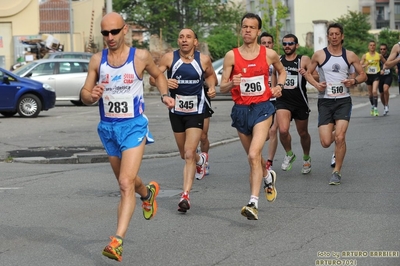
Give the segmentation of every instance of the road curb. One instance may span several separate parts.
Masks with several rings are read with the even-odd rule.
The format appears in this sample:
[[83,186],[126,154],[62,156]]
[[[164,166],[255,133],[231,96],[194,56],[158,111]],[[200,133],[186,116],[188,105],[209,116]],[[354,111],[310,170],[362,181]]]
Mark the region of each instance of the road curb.
[[[103,163],[108,162],[108,155],[104,152],[99,153],[77,153],[70,157],[49,158],[41,157],[26,157],[14,158],[11,162],[19,163],[42,164],[80,164],[99,163]],[[163,158],[179,156],[179,152],[170,152],[172,153],[167,153],[161,154],[163,153],[153,154],[145,154],[142,159],[146,159]],[[238,137],[230,139],[224,140],[213,143],[210,144],[210,148],[226,144],[240,140]]]

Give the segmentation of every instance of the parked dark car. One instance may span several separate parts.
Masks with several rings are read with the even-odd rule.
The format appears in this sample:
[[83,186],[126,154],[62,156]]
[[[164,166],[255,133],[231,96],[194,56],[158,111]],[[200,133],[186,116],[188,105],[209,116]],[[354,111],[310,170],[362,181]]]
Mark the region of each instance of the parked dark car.
[[13,116],[17,113],[23,117],[33,118],[38,116],[41,111],[49,110],[55,106],[56,97],[55,90],[49,85],[30,79],[20,77],[0,67],[0,114],[7,117]]

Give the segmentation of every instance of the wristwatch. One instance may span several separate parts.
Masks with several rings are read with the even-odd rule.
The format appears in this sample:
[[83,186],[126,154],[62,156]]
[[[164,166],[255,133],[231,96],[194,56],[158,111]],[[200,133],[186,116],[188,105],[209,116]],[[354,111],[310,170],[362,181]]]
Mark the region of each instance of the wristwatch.
[[284,85],[280,83],[279,83],[276,85],[281,87],[281,89],[284,89]]
[[163,98],[166,96],[170,96],[167,94],[162,94],[161,97],[161,102],[164,103],[163,100]]

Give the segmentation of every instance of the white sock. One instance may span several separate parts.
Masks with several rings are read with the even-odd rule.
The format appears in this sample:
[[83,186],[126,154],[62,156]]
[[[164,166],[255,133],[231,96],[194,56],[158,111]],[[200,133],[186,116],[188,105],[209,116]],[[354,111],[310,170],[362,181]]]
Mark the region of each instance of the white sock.
[[259,197],[252,195],[251,195],[249,203],[254,203],[255,206],[258,210],[258,203]]
[[269,171],[268,172],[267,176],[264,177],[264,179],[265,179],[267,184],[272,183],[272,176]]

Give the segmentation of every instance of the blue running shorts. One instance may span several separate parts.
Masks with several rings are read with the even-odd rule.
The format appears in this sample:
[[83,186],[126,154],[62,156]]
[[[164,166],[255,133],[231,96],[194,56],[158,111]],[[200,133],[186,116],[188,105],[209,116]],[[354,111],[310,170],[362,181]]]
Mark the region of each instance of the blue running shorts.
[[232,122],[232,127],[234,127],[241,133],[247,135],[251,135],[253,128],[256,124],[261,122],[267,119],[275,113],[275,106],[269,101],[265,101],[267,102],[262,102],[257,104],[245,105],[241,105],[235,104],[232,108],[231,116]]
[[149,130],[148,123],[148,118],[143,114],[139,116],[125,121],[111,122],[100,121],[98,125],[98,134],[104,147],[106,151],[109,156],[115,156],[121,159],[122,155],[122,152],[128,149],[133,148],[139,146],[142,142],[144,137],[146,140],[146,144],[154,143],[153,137]]

